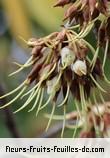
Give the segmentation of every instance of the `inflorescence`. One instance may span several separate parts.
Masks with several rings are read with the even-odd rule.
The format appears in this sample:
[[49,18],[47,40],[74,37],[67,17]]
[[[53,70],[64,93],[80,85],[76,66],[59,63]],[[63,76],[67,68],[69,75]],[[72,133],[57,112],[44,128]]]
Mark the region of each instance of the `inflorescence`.
[[[105,67],[107,56],[109,52],[110,36],[110,2],[107,0],[58,0],[54,7],[63,7],[66,5],[70,6],[66,10],[63,21],[67,20],[67,22],[62,28],[60,32],[55,32],[45,37],[37,39],[33,38],[25,42],[32,49],[31,56],[27,62],[23,65],[16,63],[20,68],[16,71],[9,75],[11,76],[14,75],[26,68],[31,68],[31,70],[25,81],[18,87],[12,91],[5,95],[0,97],[0,99],[13,94],[19,91],[18,95],[5,105],[0,107],[0,109],[4,108],[8,106],[18,99],[27,96],[29,97],[24,104],[18,109],[13,113],[16,113],[22,110],[30,104],[35,99],[34,105],[29,109],[29,112],[33,111],[37,106],[36,117],[41,109],[44,109],[51,101],[52,105],[52,111],[51,115],[48,115],[49,119],[47,130],[49,127],[52,119],[58,119],[58,116],[54,116],[54,112],[56,107],[63,107],[64,111],[64,116],[60,117],[65,121],[63,121],[62,136],[63,136],[65,125],[66,127],[66,119],[76,119],[76,125],[67,125],[68,128],[74,129],[74,137],[77,127],[83,127],[83,132],[79,135],[82,137],[88,137],[105,136],[101,133],[106,129],[104,125],[99,128],[99,124],[103,122],[102,114],[106,115],[110,120],[110,113],[101,107],[99,107],[96,98],[95,89],[98,89],[99,95],[103,103],[105,103],[102,93],[106,93],[106,90],[100,85],[99,80],[104,80],[108,83],[110,83],[105,74]],[[74,99],[74,104],[76,108],[78,116],[74,117],[74,112],[66,115],[66,108],[68,104],[68,100],[71,93]],[[94,47],[88,40],[88,36],[92,31],[95,36],[94,40],[96,40],[96,44]],[[43,104],[44,92],[46,91],[48,95],[47,101]],[[95,109],[90,100],[92,94],[94,101],[97,106],[97,109]],[[63,95],[61,103],[58,103],[58,96],[62,94]],[[103,62],[99,56],[99,52],[103,52]],[[28,89],[33,82],[35,85],[30,89]],[[103,113],[101,110],[99,109],[103,109]]]

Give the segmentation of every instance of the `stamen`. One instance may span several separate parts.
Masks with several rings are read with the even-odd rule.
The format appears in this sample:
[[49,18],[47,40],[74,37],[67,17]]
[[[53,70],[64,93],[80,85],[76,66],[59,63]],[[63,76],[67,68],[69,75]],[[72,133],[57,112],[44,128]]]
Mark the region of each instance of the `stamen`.
[[70,86],[71,85],[67,84],[67,92],[65,97],[62,103],[57,106],[59,107],[63,106],[66,102],[68,98],[70,90]]
[[20,72],[21,71],[25,68],[27,64],[29,64],[33,57],[30,57],[29,59],[21,68],[14,72],[8,75],[11,76],[12,76]]
[[16,66],[22,67],[23,65],[16,62],[13,62],[13,64],[18,65]]
[[101,132],[98,126],[97,125],[96,120],[94,114],[92,114],[93,121],[95,130],[96,136],[100,138],[101,136]]
[[98,55],[99,51],[99,47],[97,47],[97,49],[92,60],[91,65],[92,66],[91,71],[92,71],[96,63],[96,62]]
[[104,72],[103,75],[104,79],[109,85],[110,83],[110,82],[106,76]]
[[109,44],[109,40],[107,40],[105,49],[103,62],[102,67],[103,71],[104,69],[107,57],[107,55]]
[[16,92],[20,89],[26,84],[27,84],[28,80],[25,80],[24,82],[15,89],[8,93],[0,97],[0,99],[2,99],[10,95],[11,95]]
[[91,24],[90,24],[80,36],[80,38],[82,38],[86,37],[93,27],[94,25],[94,23],[93,23]]
[[[34,90],[30,95],[29,97],[22,107],[23,110],[28,104],[34,93]],[[13,111],[14,114],[17,113],[18,110],[17,109],[14,113]]]
[[38,93],[34,104],[30,110],[27,112],[30,112],[34,110],[39,100],[41,93],[41,88]]
[[27,41],[21,36],[19,36],[19,40],[20,39],[25,43],[27,44],[29,42]]
[[82,90],[82,94],[83,102],[85,110],[86,111],[87,111],[87,107],[85,97],[84,92],[84,88],[85,87],[81,86]]
[[98,83],[94,78],[91,73],[90,76],[93,81],[97,87],[98,88],[103,92],[106,93],[106,92]]
[[82,89],[82,85],[79,84],[79,88],[80,92],[81,103],[82,111],[85,111],[83,99]]
[[14,62],[12,63],[20,67],[21,69],[22,67],[25,68],[30,66],[35,62],[33,61],[28,64],[24,65],[25,64],[20,64],[16,62]]
[[[34,91],[30,95],[29,99],[26,101],[26,103],[21,107],[19,109],[14,112],[14,114],[24,109],[26,106],[29,105],[29,103],[34,99],[35,96],[36,96],[39,90],[38,88],[35,92]],[[34,94],[33,94],[34,93]]]
[[78,112],[80,119],[82,118],[81,114],[77,100],[75,98],[74,102],[76,107],[76,109]]
[[89,58],[90,57],[87,57],[87,61],[88,61],[90,65],[91,61]]
[[83,42],[86,44],[93,54],[97,53],[96,52],[94,48],[90,43],[83,39]]
[[95,93],[93,93],[93,97],[95,105],[97,109],[98,114],[100,117],[101,120],[102,118],[102,117],[99,110],[98,104]]
[[41,106],[43,107],[40,107],[40,110],[44,109],[49,103],[53,98],[55,96],[51,95],[50,96],[47,101],[44,105]]
[[22,99],[33,91],[37,88],[37,89],[40,88],[40,83],[37,83],[36,85],[23,95],[21,98]]
[[77,33],[77,36],[74,38],[76,39],[80,37],[85,31],[87,28],[84,30],[83,28],[78,35]]
[[66,105],[64,105],[64,114],[63,123],[61,135],[61,138],[63,138],[64,134],[65,127],[66,121]]
[[104,105],[105,103],[105,101],[103,96],[100,90],[98,88],[99,95],[101,100]]
[[45,64],[48,64],[52,56],[52,49],[50,49],[50,53],[49,51],[47,58],[45,62]]
[[[53,120],[59,120],[57,121],[62,120],[64,119],[64,116],[62,115],[53,115]],[[47,118],[50,118],[50,114],[45,114],[46,119]],[[67,115],[68,115],[67,113],[66,118],[67,119],[68,119]]]
[[52,120],[55,110],[56,105],[54,101],[53,106],[50,118],[47,125],[46,130],[47,131],[48,130]]
[[71,129],[72,130],[76,128],[76,125],[74,125],[66,124],[66,128]]
[[40,110],[40,108],[42,104],[44,93],[44,88],[43,88],[41,96],[38,107],[36,114],[36,118]]
[[[78,115],[79,116],[77,112],[75,111],[73,112],[71,112],[66,114],[66,118],[64,119],[69,120],[70,120],[72,116],[72,115],[77,116]],[[53,115],[53,120],[63,120],[64,118],[64,116],[62,115]],[[50,118],[50,114],[45,114],[45,116],[46,118]]]
[[78,118],[77,116],[76,125],[74,129],[73,138],[75,138],[78,128]]
[[[84,116],[84,122],[86,125],[87,119],[87,108],[85,99],[84,94],[84,90],[82,85],[80,83],[79,87],[80,91],[80,95],[82,108],[82,112]],[[76,130],[75,133],[77,131],[77,127],[76,126]],[[77,119],[78,119],[78,118],[77,117]]]
[[79,28],[80,25],[78,24],[76,25],[71,27],[67,26],[67,29],[74,29]]
[[[78,120],[75,120],[74,124],[75,125],[73,125],[67,124],[66,127],[73,130],[74,129],[77,127],[77,129],[81,127],[82,127],[84,122],[81,122],[81,124],[79,119],[79,122],[76,122]],[[76,123],[78,124],[76,125],[75,126]],[[75,136],[74,135],[74,137],[75,137]]]
[[52,44],[53,46],[52,42],[51,44],[51,45],[47,42],[51,42],[52,41],[46,41],[50,39],[47,39],[43,38],[43,41],[48,48],[53,48]]
[[20,92],[16,97],[6,104],[0,107],[0,109],[2,109],[6,107],[7,107],[14,102],[22,95],[25,90],[26,90],[27,86],[23,87],[23,88]]
[[78,34],[74,34],[77,35],[73,38],[71,35],[72,38],[73,39],[68,42],[72,42],[78,40],[80,38],[85,38],[83,37],[88,36],[86,35],[90,32],[94,25],[94,23],[90,23],[92,24],[89,24],[88,28],[87,26],[85,30],[83,28],[82,31]]

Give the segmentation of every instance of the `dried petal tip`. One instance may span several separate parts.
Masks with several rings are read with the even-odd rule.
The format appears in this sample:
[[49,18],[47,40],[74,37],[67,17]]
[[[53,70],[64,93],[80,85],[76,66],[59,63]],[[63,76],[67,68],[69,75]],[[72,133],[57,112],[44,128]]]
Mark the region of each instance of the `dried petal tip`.
[[87,67],[85,61],[78,60],[73,64],[71,66],[72,71],[74,71],[77,75],[82,76],[87,74]]
[[53,6],[56,7],[63,7],[67,4],[70,3],[71,0],[58,0],[58,2]]

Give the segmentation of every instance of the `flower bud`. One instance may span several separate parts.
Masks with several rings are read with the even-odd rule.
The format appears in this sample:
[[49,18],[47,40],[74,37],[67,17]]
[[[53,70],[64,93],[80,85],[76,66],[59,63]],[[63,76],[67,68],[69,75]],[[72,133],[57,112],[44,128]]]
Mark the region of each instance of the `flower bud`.
[[60,81],[58,81],[58,76],[57,76],[52,79],[48,81],[47,81],[46,85],[47,83],[47,94],[52,94],[50,93],[55,92],[56,93],[60,88]]
[[64,68],[65,67],[66,67],[70,65],[74,62],[75,58],[75,56],[74,52],[67,47],[66,47],[62,48],[62,49],[60,53],[61,53],[61,62]]
[[38,57],[40,55],[42,48],[42,46],[37,46],[33,48],[31,53],[33,57]]
[[95,9],[96,4],[96,0],[89,0],[89,6],[91,14],[92,15]]
[[78,6],[73,5],[71,6],[70,6],[66,12],[63,20],[64,20],[64,21],[70,17],[70,18],[74,16],[74,14],[76,14],[78,8],[76,7]]
[[70,3],[71,0],[58,0],[58,2],[53,6],[56,7],[60,7],[61,6],[62,7],[69,3]]
[[99,104],[97,108],[97,106],[93,106],[92,110],[95,115],[99,116],[100,115],[98,114],[103,115],[105,111],[105,107],[100,105]]
[[71,66],[72,71],[74,71],[77,75],[82,76],[87,74],[87,66],[85,62],[85,61],[78,60],[73,64]]

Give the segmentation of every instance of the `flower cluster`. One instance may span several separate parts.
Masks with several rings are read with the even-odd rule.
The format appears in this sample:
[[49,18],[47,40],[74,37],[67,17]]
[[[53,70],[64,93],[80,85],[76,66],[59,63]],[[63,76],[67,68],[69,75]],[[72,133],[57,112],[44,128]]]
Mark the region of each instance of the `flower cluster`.
[[102,67],[104,68],[107,55],[107,54],[109,50],[110,32],[109,28],[110,26],[110,4],[109,0],[71,0],[58,0],[54,7],[63,6],[70,4],[69,7],[65,13],[64,17],[64,21],[68,19],[68,26],[70,26],[72,25],[74,29],[75,27],[75,26],[80,28],[80,32],[79,34],[81,38],[82,38],[86,37],[91,30],[94,30],[95,36],[97,40],[97,48],[95,57],[97,58],[100,48],[104,48],[105,50],[104,55],[104,59]]
[[88,111],[87,126],[85,130],[84,127],[80,134],[80,137],[85,137],[87,138],[96,137],[94,138],[99,137],[110,137],[110,109],[109,111],[110,107],[109,102],[107,103],[105,103],[104,106],[101,104],[97,106],[99,107],[96,107],[96,105],[91,107],[91,108],[88,109]]
[[[62,131],[62,137],[66,123],[65,121],[66,117],[66,108],[68,104],[68,100],[71,92],[73,97],[79,117],[75,118],[90,125],[90,133],[97,122],[96,120],[94,124],[93,118],[88,120],[88,116],[96,118],[94,114],[92,114],[90,106],[90,102],[91,90],[94,90],[95,86],[99,91],[101,100],[103,100],[102,92],[106,92],[98,82],[99,79],[102,79],[110,83],[106,77],[104,71],[107,55],[109,51],[109,47],[110,33],[109,29],[110,23],[110,17],[109,10],[110,8],[109,1],[105,0],[99,1],[101,0],[59,0],[53,7],[64,6],[69,4],[69,8],[67,10],[65,14],[64,20],[69,20],[65,26],[62,26],[62,30],[59,32],[55,32],[45,37],[37,39],[34,38],[30,39],[26,42],[29,47],[32,48],[31,55],[30,59],[23,65],[16,63],[20,68],[16,71],[11,74],[11,76],[21,71],[26,68],[31,68],[31,70],[25,81],[18,87],[12,91],[5,95],[0,97],[0,99],[13,94],[16,92],[20,91],[16,97],[8,103],[0,108],[5,108],[11,104],[19,98],[24,98],[25,96],[29,96],[24,105],[14,112],[14,113],[18,112],[22,110],[26,107],[35,99],[34,105],[29,109],[29,112],[33,111],[37,106],[36,117],[40,111],[44,108],[51,102],[53,106],[49,121],[47,126],[47,130],[54,115],[55,107],[64,107],[64,121]],[[95,34],[97,42],[95,48],[85,39],[92,30]],[[99,51],[104,50],[104,58],[102,63],[99,57]],[[43,99],[45,90],[48,96],[47,102],[43,103]],[[63,95],[61,103],[58,103],[58,96],[60,96]],[[28,90],[31,84],[35,84],[32,88]],[[94,93],[94,101],[96,101],[96,97]],[[101,117],[98,116],[98,119],[101,120]],[[78,104],[81,104],[81,109],[80,107]],[[83,132],[81,135],[84,136]],[[91,54],[92,58],[89,56]]]

